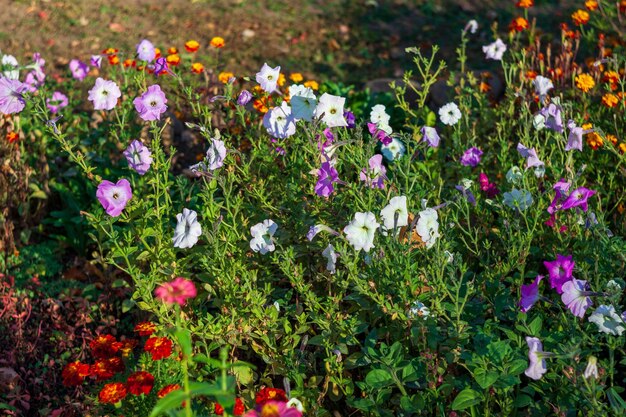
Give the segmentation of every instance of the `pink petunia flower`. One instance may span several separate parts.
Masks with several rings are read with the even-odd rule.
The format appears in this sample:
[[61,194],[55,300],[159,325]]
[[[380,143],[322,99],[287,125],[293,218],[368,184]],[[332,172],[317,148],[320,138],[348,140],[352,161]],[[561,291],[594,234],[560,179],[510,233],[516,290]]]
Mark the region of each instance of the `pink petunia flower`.
[[562,287],[563,292],[561,298],[563,302],[574,315],[581,318],[585,315],[586,310],[593,304],[589,295],[593,294],[588,289],[587,281],[577,279],[573,278],[572,280],[566,282]]
[[118,100],[121,96],[121,91],[116,84],[117,83],[98,77],[94,86],[89,92],[88,99],[93,102],[95,110],[112,110],[116,105]]
[[167,110],[167,100],[159,85],[151,85],[141,96],[134,99],[133,103],[141,118],[146,121],[159,120],[161,115]]
[[96,195],[99,201],[108,214],[113,217],[119,216],[125,207],[127,203],[132,197],[132,192],[129,181],[125,179],[121,179],[115,184],[109,181],[105,180],[101,182],[97,189]]
[[557,253],[557,259],[554,261],[544,261],[544,265],[548,271],[551,287],[552,288],[556,289],[557,293],[563,294],[562,285],[573,278],[572,274],[576,263],[573,261],[572,256],[564,256]]

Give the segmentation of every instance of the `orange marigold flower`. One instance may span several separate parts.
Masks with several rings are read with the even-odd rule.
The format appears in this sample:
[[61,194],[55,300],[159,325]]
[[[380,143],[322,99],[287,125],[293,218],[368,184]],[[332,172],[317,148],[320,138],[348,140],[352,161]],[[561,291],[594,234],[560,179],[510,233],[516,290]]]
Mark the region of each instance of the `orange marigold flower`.
[[280,73],[277,82],[278,86],[282,87],[285,83],[286,82],[286,78],[284,74],[282,73]]
[[594,150],[596,150],[602,146],[603,144],[603,140],[601,136],[594,132],[592,132],[588,134],[587,133],[586,138],[587,144]]
[[257,405],[262,405],[269,401],[280,401],[287,402],[288,400],[286,394],[284,390],[275,388],[265,387],[258,392],[256,396],[255,401]]
[[118,49],[114,48],[108,48],[104,50],[103,49],[102,54],[109,55],[114,55],[118,53],[119,51]]
[[[245,410],[245,405],[241,399],[242,398],[236,398],[236,399],[233,411],[233,415],[236,416],[240,416],[244,414]],[[219,403],[215,403],[214,408],[214,414],[220,416],[224,414],[224,409]]]
[[221,72],[218,76],[218,80],[224,84],[226,84],[229,82],[230,78],[233,78],[234,76],[235,75],[231,72]]
[[17,141],[19,137],[19,135],[15,132],[10,132],[6,134],[6,139],[9,143],[13,143]]
[[166,57],[166,62],[171,66],[175,66],[179,65],[180,61],[181,60],[179,55],[177,54],[171,54]]
[[487,83],[483,81],[480,82],[479,88],[482,93],[486,93],[490,91],[491,90],[491,86]]
[[319,89],[319,85],[316,81],[312,80],[304,82],[304,86],[316,91]]
[[619,144],[619,149],[621,153],[626,153],[626,142],[625,144],[624,142]]
[[178,384],[169,384],[164,387],[160,390],[158,391],[157,396],[159,399],[164,397],[171,392],[177,390],[181,389],[181,386]]
[[510,23],[509,27],[509,31],[513,32],[514,31],[521,32],[525,30],[526,29],[528,29],[529,25],[528,21],[523,17],[517,17]]
[[580,26],[585,24],[588,23],[590,16],[588,12],[584,10],[580,9],[573,13],[571,17],[575,25]]
[[115,65],[119,64],[120,61],[118,56],[116,55],[110,55],[108,56],[108,60],[110,64],[111,65]]
[[262,98],[260,99],[258,99],[254,100],[253,105],[254,108],[261,113],[267,113],[269,109],[268,108],[266,104],[266,100]]
[[111,335],[100,335],[91,341],[89,345],[91,350],[94,357],[100,359],[105,358],[109,358],[115,355],[119,349],[120,346],[117,341],[115,337]]
[[123,65],[125,68],[134,67],[136,66],[136,61],[131,59],[126,59],[123,63]]
[[612,108],[618,105],[619,100],[617,96],[613,94],[609,93],[606,94],[602,96],[602,104],[608,108]]
[[98,381],[109,379],[113,377],[117,373],[125,371],[125,366],[121,358],[117,357],[102,359],[98,360],[91,366],[89,371],[91,376],[95,376]]
[[161,57],[162,56],[160,48],[155,48],[155,59],[157,59]]
[[79,361],[75,361],[66,365],[62,372],[63,385],[67,387],[72,386],[76,386],[81,385],[86,377],[90,375],[90,367],[88,364],[84,364]]
[[138,333],[139,336],[149,336],[153,334],[156,330],[156,326],[153,322],[145,321],[147,322],[142,322],[137,324],[134,328],[134,332]]
[[619,74],[615,71],[608,71],[603,74],[603,81],[609,83],[609,85],[610,89],[614,91],[618,89],[619,79]]
[[200,46],[198,42],[194,40],[190,40],[185,43],[185,48],[188,52],[192,52],[192,53],[196,52],[199,48],[199,46]]
[[177,47],[172,47],[168,48],[168,52],[167,50],[168,55],[171,55],[178,54],[178,50]]
[[103,403],[115,404],[119,402],[127,396],[127,390],[124,384],[118,382],[116,383],[110,383],[105,385],[100,392],[98,397],[100,402]]
[[595,11],[599,6],[597,1],[595,0],[586,0],[585,2],[585,6],[588,10],[593,11]]
[[152,389],[154,385],[154,376],[148,372],[144,371],[138,371],[133,373],[128,377],[126,385],[129,393],[137,396],[143,394],[148,395]]
[[199,74],[203,72],[204,70],[204,65],[201,63],[196,62],[194,63],[193,63],[191,68],[193,73]]
[[621,13],[622,13],[626,12],[626,0],[621,0],[619,4],[619,8]]
[[297,83],[302,82],[304,78],[303,77],[301,73],[292,73],[289,78],[291,78],[289,79],[295,83]]
[[520,0],[516,3],[516,7],[521,8],[529,8],[533,6],[534,4],[534,0]]
[[172,353],[172,347],[173,345],[171,340],[165,337],[150,337],[146,342],[144,349],[147,352],[151,354],[153,360],[160,360],[169,357]]
[[595,86],[595,82],[589,74],[583,73],[575,77],[575,83],[577,88],[586,93],[590,90]]
[[613,145],[617,145],[618,139],[615,135],[609,134],[607,134],[606,137]]
[[213,37],[210,42],[210,45],[215,48],[221,48],[225,46],[225,40],[221,37]]

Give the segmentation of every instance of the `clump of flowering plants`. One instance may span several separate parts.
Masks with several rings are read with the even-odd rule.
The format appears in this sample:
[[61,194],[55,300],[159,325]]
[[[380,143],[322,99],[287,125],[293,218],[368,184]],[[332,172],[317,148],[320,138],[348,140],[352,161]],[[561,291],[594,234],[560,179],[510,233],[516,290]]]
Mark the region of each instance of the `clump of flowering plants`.
[[[89,88],[93,149],[85,148],[81,117],[63,109],[57,94],[54,115],[45,102],[53,97],[44,82],[34,94],[8,69],[0,88],[2,111],[32,119],[70,158],[87,180],[88,197],[82,209],[98,253],[111,265],[126,273],[134,288],[132,305],[150,314],[161,339],[148,338],[138,370],[104,386],[98,395],[107,413],[229,415],[267,416],[328,415],[349,411],[373,416],[450,414],[495,415],[568,413],[572,409],[591,415],[623,414],[624,352],[625,185],[624,60],[617,45],[609,58],[603,45],[589,65],[572,60],[580,45],[580,32],[564,27],[560,45],[543,45],[526,15],[533,2],[517,2],[524,15],[513,20],[508,32],[482,43],[477,32],[492,36],[475,21],[462,30],[457,63],[436,63],[436,48],[429,52],[409,47],[416,67],[395,88],[398,113],[376,102],[358,106],[332,86],[304,80],[275,63],[264,63],[256,74],[230,74],[215,61],[202,61],[196,41],[165,57],[158,57],[147,40],[138,44],[136,63],[115,63],[116,51],[108,51],[98,65],[99,79],[80,61],[70,67],[76,82]],[[477,76],[466,53],[472,47],[499,69]],[[437,103],[429,91],[443,76],[453,88],[444,103]],[[90,378],[81,362],[66,367],[69,386]],[[490,94],[489,79],[501,77],[506,86],[500,98]],[[155,402],[156,380],[169,392]],[[219,54],[227,41],[218,39],[210,46]],[[173,362],[155,376],[160,360]],[[413,90],[418,100],[408,102],[406,90]],[[577,13],[574,24],[582,26],[585,14]]]

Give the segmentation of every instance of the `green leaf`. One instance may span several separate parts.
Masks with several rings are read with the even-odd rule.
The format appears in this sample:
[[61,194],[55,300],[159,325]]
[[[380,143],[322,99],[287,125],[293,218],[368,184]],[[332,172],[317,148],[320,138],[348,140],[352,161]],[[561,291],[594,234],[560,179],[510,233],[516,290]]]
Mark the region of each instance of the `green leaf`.
[[190,357],[192,353],[192,349],[191,336],[188,330],[184,329],[177,329],[174,334],[177,339],[180,346],[185,357]]
[[430,111],[427,116],[426,119],[426,126],[435,126],[437,119],[437,118],[436,114],[432,111]]
[[135,303],[133,300],[127,299],[122,302],[122,312],[125,313],[129,311],[133,308],[135,307]]
[[165,397],[159,400],[151,412],[150,417],[155,417],[161,414],[180,407],[183,401],[187,399],[185,392],[181,390],[175,390],[166,395]]
[[611,406],[616,412],[618,415],[626,411],[626,403],[620,396],[617,392],[613,386],[606,391],[609,402]]
[[374,369],[367,374],[365,381],[368,385],[374,388],[383,388],[392,384],[393,384],[393,378],[391,374],[387,371],[382,369]]
[[457,395],[453,402],[451,406],[452,410],[458,411],[466,409],[474,405],[479,404],[482,400],[481,394],[477,392],[470,388],[466,388]]
[[528,326],[531,332],[532,337],[533,336],[539,336],[542,326],[542,320],[541,316],[537,316]]
[[474,371],[474,378],[481,388],[486,389],[495,383],[499,377],[499,373],[492,371],[488,371],[482,368],[479,368]]
[[528,406],[528,405],[532,403],[532,398],[529,396],[524,394],[520,394],[515,398],[514,402],[514,406],[518,408],[523,408]]
[[510,364],[507,373],[511,375],[518,375],[522,373],[528,366],[528,361],[523,359],[517,359]]

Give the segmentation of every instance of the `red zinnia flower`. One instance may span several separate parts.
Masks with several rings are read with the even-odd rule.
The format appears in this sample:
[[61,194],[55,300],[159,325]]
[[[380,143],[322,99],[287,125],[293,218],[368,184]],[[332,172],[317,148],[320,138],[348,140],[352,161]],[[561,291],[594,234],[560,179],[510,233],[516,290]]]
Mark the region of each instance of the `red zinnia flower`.
[[100,335],[91,341],[89,345],[91,349],[93,356],[98,359],[109,358],[115,355],[119,349],[120,345],[117,341],[115,337],[111,335]]
[[265,387],[259,391],[256,397],[255,401],[257,405],[262,405],[269,401],[278,401],[287,402],[288,400],[286,394],[284,390],[275,388]]
[[113,377],[116,373],[123,372],[125,368],[123,361],[118,357],[114,357],[112,358],[102,359],[97,361],[91,366],[89,371],[91,375],[96,377],[98,381],[109,379]]
[[106,403],[115,404],[125,398],[127,394],[126,388],[124,384],[119,382],[117,383],[110,383],[105,385],[102,389],[99,394],[99,401],[102,403]]
[[140,335],[138,336],[149,336],[153,334],[156,330],[156,327],[154,323],[150,322],[141,322],[134,327],[134,331]]
[[88,364],[84,364],[79,361],[75,361],[66,365],[62,372],[63,384],[65,386],[74,386],[81,385],[83,382],[85,377],[89,376],[90,372],[90,367]]
[[143,371],[135,372],[128,377],[126,385],[129,393],[134,395],[149,394],[153,387],[154,383],[154,376],[147,372]]
[[147,352],[151,354],[153,360],[160,360],[169,357],[172,353],[172,347],[173,345],[171,340],[165,337],[150,337],[146,342],[144,349]]

